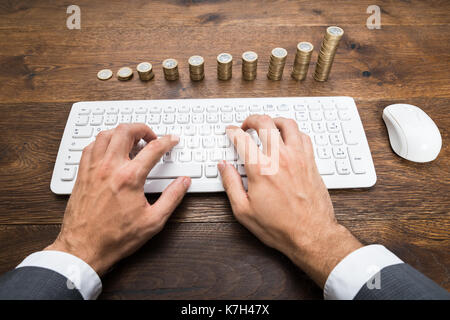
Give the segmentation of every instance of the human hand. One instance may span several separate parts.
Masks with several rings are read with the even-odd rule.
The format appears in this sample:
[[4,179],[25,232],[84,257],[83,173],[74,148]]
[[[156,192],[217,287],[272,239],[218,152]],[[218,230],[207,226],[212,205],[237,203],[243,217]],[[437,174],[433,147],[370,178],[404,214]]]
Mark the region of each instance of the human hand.
[[[190,177],[179,177],[168,186],[154,204],[150,205],[144,194],[144,183],[149,172],[164,154],[179,142],[179,137],[168,135],[158,139],[151,129],[143,124],[121,124],[115,129],[101,132],[94,141],[83,150],[77,179],[66,209],[60,233],[54,243],[44,250],[63,251],[74,255],[86,262],[101,276],[119,260],[131,254],[162,229],[169,216],[181,201],[191,182]],[[133,146],[143,138],[148,144],[131,161],[129,154]]]
[[[227,135],[234,144],[241,159],[245,159],[245,168],[248,179],[248,193],[244,189],[241,178],[234,166],[223,162],[219,163],[219,170],[236,219],[267,245],[284,253],[297,265],[312,277],[317,284],[323,287],[330,272],[345,256],[362,246],[358,240],[352,236],[350,232],[336,221],[333,206],[328,192],[316,167],[312,145],[309,136],[299,131],[295,121],[283,118],[272,119],[268,116],[252,115],[245,120],[241,127],[231,126],[227,128]],[[251,128],[257,130],[263,146],[262,152],[246,131]],[[268,166],[276,169],[272,172],[264,173]],[[250,161],[255,158],[259,161]]]

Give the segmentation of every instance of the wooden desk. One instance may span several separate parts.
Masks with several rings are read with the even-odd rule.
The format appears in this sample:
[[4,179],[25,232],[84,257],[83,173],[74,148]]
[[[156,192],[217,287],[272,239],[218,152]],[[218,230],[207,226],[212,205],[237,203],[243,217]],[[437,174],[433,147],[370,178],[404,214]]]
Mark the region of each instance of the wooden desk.
[[[81,30],[68,30],[66,26],[66,8],[70,3],[57,4],[53,1],[8,1],[0,6],[0,273],[17,265],[25,256],[48,245],[57,235],[68,198],[51,194],[49,186],[54,163],[67,116],[73,102],[91,100],[186,98],[349,95],[356,99],[371,149],[378,177],[376,186],[368,190],[345,190],[331,191],[337,219],[365,243],[381,243],[444,287],[450,290],[450,201],[449,148],[450,108],[449,1],[377,1],[382,10],[382,27],[379,31],[366,29],[367,8],[374,1],[199,1],[142,1],[78,0],[81,11]],[[309,299],[322,297],[322,291],[285,257],[263,245],[234,220],[225,194],[188,195],[163,231],[134,255],[121,263],[103,281],[103,298],[169,299],[176,298]],[[384,107],[397,101],[418,105],[434,119],[443,134],[443,148],[438,159],[430,164],[417,164],[403,160],[392,152],[381,116]],[[339,25],[345,30],[329,81],[324,83],[314,82],[312,74],[325,27],[333,24]],[[146,84],[135,78],[127,83],[114,78],[104,83],[96,79],[96,72],[106,67],[116,71],[123,66],[133,67],[145,59],[154,63],[156,78]],[[316,46],[307,80],[299,84],[288,77],[298,41],[310,41]],[[268,81],[265,74],[271,49],[277,46],[285,47],[289,53],[284,79],[279,82]],[[258,79],[253,82],[241,81],[239,56],[246,50],[255,50],[260,56]],[[225,50],[235,57],[233,80],[220,83],[216,77],[215,56]],[[187,57],[199,53],[206,58],[206,79],[198,84],[188,80]],[[173,83],[164,81],[160,62],[169,56],[180,62],[181,80]]]

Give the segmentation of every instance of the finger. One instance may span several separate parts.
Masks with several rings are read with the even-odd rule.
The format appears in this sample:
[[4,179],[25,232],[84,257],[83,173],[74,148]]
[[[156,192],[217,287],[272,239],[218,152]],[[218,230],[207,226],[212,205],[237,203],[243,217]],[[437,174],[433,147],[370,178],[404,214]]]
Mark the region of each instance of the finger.
[[154,223],[158,223],[165,224],[170,215],[180,203],[190,186],[191,182],[191,178],[187,177],[179,177],[171,183],[161,194],[158,200],[151,206],[150,221]]
[[179,137],[175,135],[167,135],[157,139],[153,140],[148,143],[136,156],[131,162],[131,165],[135,166],[138,173],[138,176],[145,179],[150,171],[152,169],[165,153],[172,149],[179,141]]
[[247,194],[244,188],[241,177],[234,166],[224,161],[218,163],[218,167],[222,180],[223,185],[226,192],[228,196],[234,213],[238,213],[246,212],[249,207],[249,203],[248,199]]
[[83,149],[79,167],[78,170],[78,177],[83,176],[86,174],[88,174],[89,164],[90,163],[95,142],[93,141],[87,146]]
[[113,130],[104,130],[106,131],[101,131],[96,137],[92,151],[92,157],[93,161],[96,161],[102,159],[110,143],[113,132]]
[[239,155],[240,159],[244,160],[247,176],[251,177],[251,176],[257,172],[254,169],[255,167],[260,161],[264,156],[254,141],[248,133],[244,132],[241,128],[234,126],[227,126],[226,132],[229,138],[234,145]]
[[128,160],[129,154],[135,144],[141,140],[139,139],[143,139],[147,142],[157,138],[156,134],[145,124],[121,124],[116,128],[115,128],[111,138],[111,140],[106,152],[110,156],[116,157],[117,155]]
[[309,160],[310,161],[315,163],[314,156],[314,152],[312,142],[310,136],[301,132],[300,132],[302,147],[303,152],[305,153]]
[[283,143],[280,136],[278,129],[275,124],[273,120],[270,116],[264,115],[251,115],[244,121],[241,127],[244,131],[251,129],[256,130],[263,146],[263,153],[270,157],[272,150],[272,144],[274,141],[279,143],[278,146],[281,146]]
[[274,119],[273,120],[276,126],[280,131],[282,139],[286,145],[298,148],[301,147],[301,137],[299,129],[297,124],[294,120],[290,119],[284,118],[279,117]]

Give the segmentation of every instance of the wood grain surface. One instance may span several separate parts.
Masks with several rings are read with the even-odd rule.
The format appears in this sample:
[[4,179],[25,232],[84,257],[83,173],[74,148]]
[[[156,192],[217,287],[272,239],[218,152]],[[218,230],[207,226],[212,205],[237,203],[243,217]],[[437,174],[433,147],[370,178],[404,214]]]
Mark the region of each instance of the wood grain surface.
[[[52,195],[49,185],[59,143],[71,105],[76,101],[101,100],[347,95],[355,98],[372,153],[378,178],[377,184],[371,189],[336,190],[330,191],[338,220],[347,227],[364,243],[380,243],[450,291],[450,153],[450,64],[450,1],[380,1],[382,25],[380,30],[366,29],[367,8],[373,1],[126,1],[76,1],[81,9],[81,30],[67,30],[66,23],[68,1],[10,1],[0,2],[0,179],[0,273],[9,270],[28,254],[49,244],[57,234],[68,197]],[[189,194],[173,215],[166,229],[133,256],[125,260],[104,278],[104,291],[101,298],[128,299],[200,298],[309,299],[322,298],[321,290],[282,255],[264,246],[234,220],[225,194]],[[443,147],[437,160],[427,164],[417,164],[401,159],[392,152],[381,116],[384,106],[398,102],[411,103],[420,107],[434,119],[442,134]],[[345,30],[329,81],[319,84],[311,78],[326,25],[339,25]],[[133,67],[146,59],[154,64],[155,79],[145,84],[136,77],[128,82],[96,80],[96,73],[103,68],[110,68],[115,72],[122,66]],[[316,47],[307,79],[299,84],[288,77],[298,41],[311,41]],[[283,81],[269,82],[265,76],[271,49],[277,46],[285,47],[289,53]],[[240,56],[246,49],[259,53],[258,79],[252,82],[242,81]],[[215,58],[222,51],[230,52],[235,60],[233,78],[230,82],[217,81]],[[205,57],[206,79],[199,83],[189,82],[187,58],[195,53]],[[173,84],[164,80],[160,63],[169,56],[178,59],[181,79]]]

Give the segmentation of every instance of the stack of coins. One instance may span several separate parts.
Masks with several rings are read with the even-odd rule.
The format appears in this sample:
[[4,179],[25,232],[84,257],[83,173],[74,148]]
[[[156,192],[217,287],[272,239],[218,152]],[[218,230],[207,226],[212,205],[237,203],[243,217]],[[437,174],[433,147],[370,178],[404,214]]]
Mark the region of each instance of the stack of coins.
[[270,59],[269,68],[267,76],[270,80],[274,80],[277,81],[281,80],[284,68],[286,62],[287,52],[284,48],[276,48],[272,50]]
[[291,75],[295,80],[300,81],[305,80],[308,70],[313,49],[314,48],[312,44],[308,42],[300,42],[297,46],[297,50],[294,63],[293,69]]
[[190,76],[191,80],[195,81],[199,81],[203,79],[204,77],[204,61],[203,57],[196,55],[190,57],[188,61],[189,65]]
[[124,67],[120,69],[119,70],[117,73],[117,78],[122,81],[126,81],[131,79],[133,76],[133,72],[131,68],[127,67]]
[[139,64],[138,63],[137,68],[136,68],[140,78],[143,81],[147,81],[151,80],[154,76],[153,70],[152,68],[152,64],[148,62],[143,62]]
[[232,75],[232,55],[227,53],[222,53],[217,56],[217,60],[218,64],[217,67],[217,71],[218,79],[221,80],[227,80],[231,79]]
[[164,60],[162,64],[163,65],[163,69],[164,75],[166,80],[171,81],[178,80],[179,76],[178,68],[178,64],[177,60],[169,58],[169,59]]
[[328,27],[320,49],[319,55],[314,75],[314,79],[317,81],[326,81],[330,73],[333,61],[339,42],[342,37],[344,33],[343,29],[336,26]]
[[257,68],[258,56],[255,52],[249,51],[243,53],[242,58],[242,76],[244,80],[249,80],[247,81],[253,80],[256,78],[257,72]]
[[113,72],[109,69],[103,69],[98,72],[97,77],[100,80],[105,81],[111,78],[113,74]]

